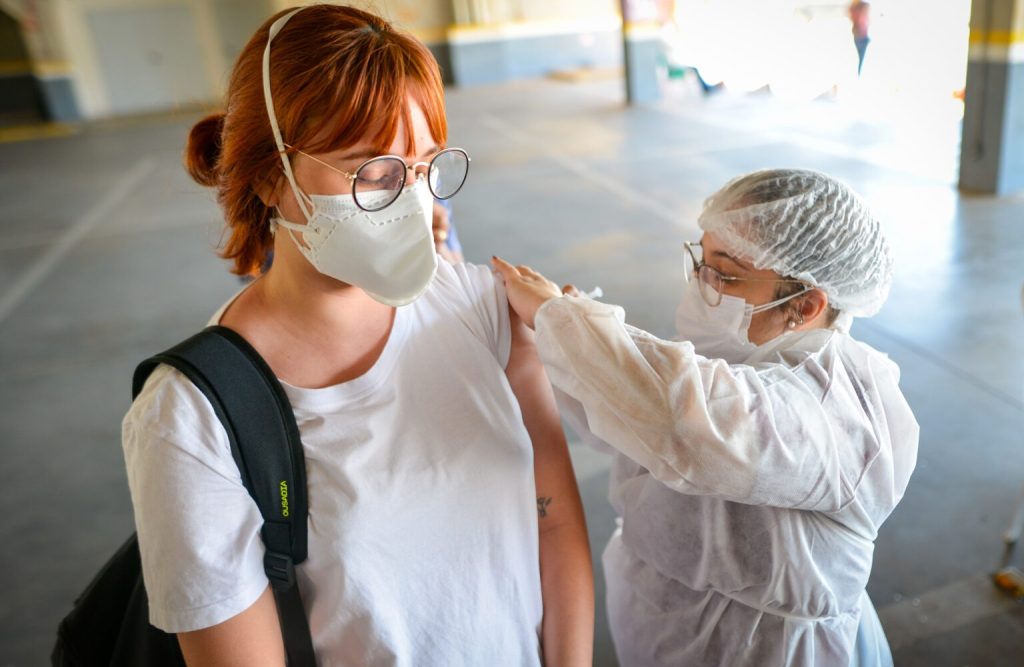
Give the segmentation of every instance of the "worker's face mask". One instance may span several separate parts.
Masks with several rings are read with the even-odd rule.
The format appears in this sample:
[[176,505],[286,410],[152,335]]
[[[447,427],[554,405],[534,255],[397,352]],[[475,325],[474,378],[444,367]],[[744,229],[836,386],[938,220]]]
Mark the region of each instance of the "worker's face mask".
[[[392,306],[401,306],[413,301],[425,291],[435,274],[438,262],[432,232],[433,198],[424,179],[418,178],[414,185],[406,187],[395,201],[382,210],[369,212],[357,206],[352,195],[306,195],[294,187],[306,205],[300,207],[308,220],[304,226],[277,217],[272,223],[285,228],[301,253],[320,273],[361,288],[377,301]],[[296,238],[294,232],[302,233],[302,242]]]
[[[376,300],[390,306],[401,306],[413,301],[427,289],[437,269],[437,260],[432,231],[433,198],[425,180],[419,177],[413,186],[407,186],[392,203],[379,211],[369,212],[358,207],[352,195],[307,195],[300,190],[294,177],[277,120],[270,85],[271,42],[299,8],[279,18],[270,28],[264,54],[262,71],[264,99],[273,135],[285,175],[307,224],[303,225],[277,218],[272,223],[272,230],[283,226],[302,254],[320,273],[362,289]],[[362,201],[366,195],[361,195],[361,201],[367,208],[373,208],[372,202]],[[302,233],[302,242],[295,237],[295,232]],[[381,196],[393,196],[392,190]]]
[[676,313],[676,328],[681,340],[690,341],[698,354],[707,358],[719,358],[731,363],[741,363],[755,351],[757,346],[749,341],[748,332],[754,311],[754,307],[741,298],[722,294],[720,305],[710,306],[702,297],[698,279],[688,274],[682,299]]

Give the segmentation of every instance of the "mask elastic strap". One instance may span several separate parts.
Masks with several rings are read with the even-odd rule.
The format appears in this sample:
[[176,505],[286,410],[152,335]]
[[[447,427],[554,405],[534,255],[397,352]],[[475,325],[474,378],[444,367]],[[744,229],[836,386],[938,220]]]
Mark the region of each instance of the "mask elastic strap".
[[308,221],[312,219],[312,210],[307,210],[305,195],[299,189],[295,180],[286,151],[275,112],[270,87],[270,53],[271,43],[274,38],[294,15],[304,8],[300,7],[276,20],[270,27],[268,33],[268,38],[263,57],[262,69],[263,91],[268,116],[278,152],[286,176],[295,196],[301,211]]
[[807,293],[815,288],[806,285],[805,288],[801,291],[774,301],[754,307],[751,312],[753,314],[769,310],[792,299]]
[[308,232],[309,230],[307,226],[294,223],[279,217],[274,219],[274,224],[287,230],[287,231]]
[[293,243],[308,260],[312,261],[312,249],[304,240],[304,235],[302,242],[296,237],[296,232],[306,234],[309,230],[307,226],[290,222],[281,217],[277,217],[270,220],[272,234],[276,235],[278,228],[284,228]]

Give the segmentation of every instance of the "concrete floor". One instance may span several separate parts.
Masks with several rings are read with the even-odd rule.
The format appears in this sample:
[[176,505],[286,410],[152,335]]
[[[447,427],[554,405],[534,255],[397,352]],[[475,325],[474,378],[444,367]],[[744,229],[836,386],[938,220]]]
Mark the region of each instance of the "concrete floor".
[[[665,102],[642,109],[624,109],[619,82],[560,83],[537,81],[450,92],[451,144],[465,147],[474,158],[469,182],[454,202],[456,223],[468,257],[481,262],[494,253],[534,266],[557,280],[604,288],[605,300],[623,304],[632,323],[670,337],[683,264],[681,241],[698,236],[695,220],[702,199],[734,174],[767,165],[821,168],[845,179],[870,200],[886,222],[899,264],[893,294],[881,315],[855,326],[855,335],[890,354],[903,368],[902,384],[923,428],[919,463],[908,493],[880,534],[869,592],[878,606],[900,666],[1024,664],[1024,607],[996,595],[985,577],[999,561],[1001,538],[1023,484],[1024,362],[1020,292],[1024,263],[1024,198],[965,197],[953,188],[959,137],[955,109],[837,102],[785,104],[764,95],[702,97],[689,89],[675,89]],[[131,370],[137,361],[197,330],[238,285],[212,251],[220,238],[219,216],[212,194],[193,185],[180,166],[185,135],[194,115],[92,126],[70,137],[0,145],[0,504],[0,566],[6,585],[0,600],[0,667],[45,664],[58,620],[96,569],[133,528],[119,442],[119,424],[128,404]],[[577,446],[573,447],[597,558],[612,528],[613,516],[605,497],[609,462]],[[596,665],[616,665],[602,612],[599,617]]]

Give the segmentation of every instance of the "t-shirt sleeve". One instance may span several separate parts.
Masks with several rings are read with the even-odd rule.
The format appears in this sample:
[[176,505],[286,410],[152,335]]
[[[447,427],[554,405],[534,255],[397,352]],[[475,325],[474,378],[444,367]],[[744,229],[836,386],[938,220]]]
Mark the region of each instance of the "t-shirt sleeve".
[[251,606],[268,585],[262,564],[264,549],[259,533],[263,522],[256,505],[242,483],[240,473],[231,455],[227,435],[205,397],[179,372],[163,365],[154,372],[122,422],[122,440],[152,624],[168,633],[184,632],[210,627],[231,618]]
[[503,369],[508,365],[511,347],[511,332],[508,300],[503,281],[488,267],[469,263],[460,263],[446,266],[443,270],[452,272],[454,282],[468,299],[468,306],[471,317],[467,318],[467,323],[473,331],[492,352]]

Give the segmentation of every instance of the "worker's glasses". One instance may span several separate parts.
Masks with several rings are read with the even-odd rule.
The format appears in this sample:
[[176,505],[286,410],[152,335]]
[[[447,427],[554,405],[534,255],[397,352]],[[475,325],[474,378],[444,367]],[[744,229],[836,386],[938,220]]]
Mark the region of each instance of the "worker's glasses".
[[418,175],[425,175],[430,192],[436,199],[443,200],[451,198],[461,189],[467,177],[470,159],[466,151],[460,148],[448,148],[439,152],[428,162],[419,162],[409,165],[400,156],[386,155],[372,158],[363,163],[352,173],[346,172],[302,151],[289,146],[294,151],[344,176],[351,182],[354,201],[360,209],[370,212],[382,210],[394,202],[405,187],[409,169]]
[[693,275],[697,278],[700,293],[703,299],[709,306],[716,307],[721,303],[725,283],[743,281],[754,282],[791,283],[805,286],[802,291],[762,306],[755,307],[754,312],[768,309],[814,288],[798,280],[786,279],[772,279],[744,278],[729,276],[704,263],[703,259],[698,260],[695,248],[699,248],[702,255],[702,244],[698,242],[685,242],[684,246],[689,254],[693,265]]

